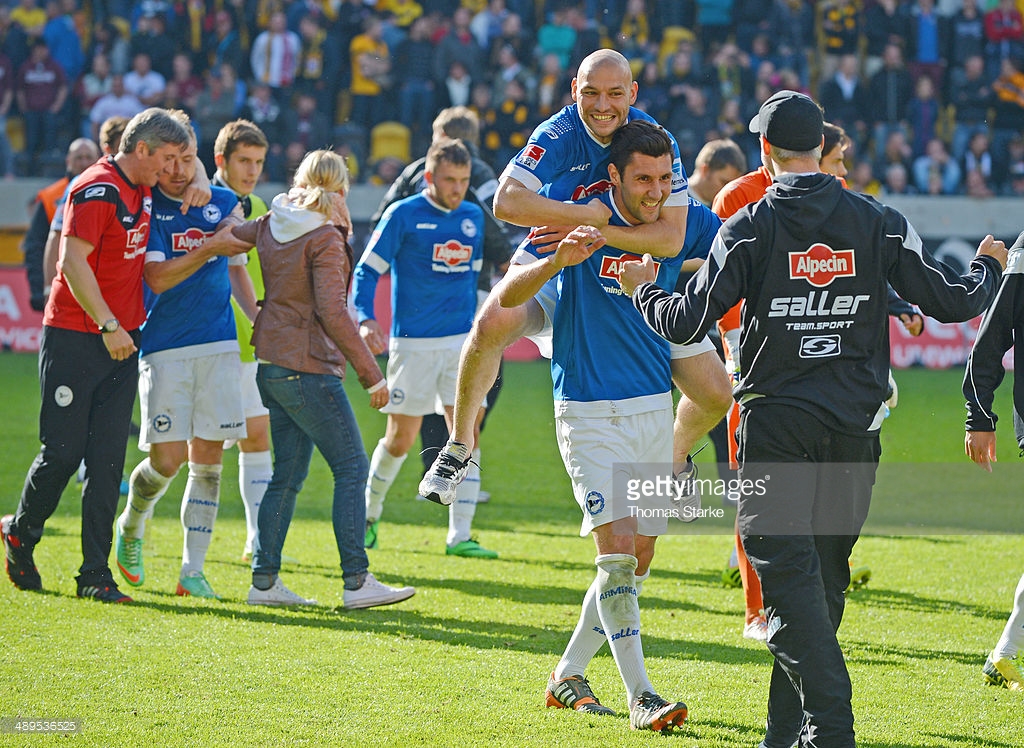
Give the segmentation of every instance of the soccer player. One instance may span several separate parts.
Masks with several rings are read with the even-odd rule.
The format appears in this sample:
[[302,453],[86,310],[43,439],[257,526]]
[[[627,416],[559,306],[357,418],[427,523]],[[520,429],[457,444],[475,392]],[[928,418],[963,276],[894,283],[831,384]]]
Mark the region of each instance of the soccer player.
[[42,589],[41,579],[32,555],[68,481],[84,458],[87,472],[82,497],[82,562],[77,579],[77,596],[109,603],[132,602],[117,587],[108,564],[131,415],[137,386],[139,330],[146,316],[143,300],[143,264],[150,227],[151,189],[163,171],[172,167],[189,141],[189,130],[163,110],[150,108],[132,118],[125,131],[118,154],[98,161],[82,174],[68,202],[57,274],[46,305],[40,352],[40,451],[29,470],[15,516],[6,515],[0,523],[6,552],[6,570],[11,581],[22,590]]
[[181,503],[181,520],[184,532],[183,556],[176,595],[218,598],[202,571],[218,510],[223,441],[246,435],[239,386],[239,361],[228,268],[229,258],[245,253],[249,248],[230,235],[230,228],[243,220],[238,200],[232,191],[215,186],[210,203],[181,214],[181,200],[197,168],[195,136],[169,169],[161,174],[153,194],[153,226],[144,269],[148,318],[142,329],[139,383],[142,425],[139,447],[150,454],[131,471],[128,502],[117,523],[117,565],[124,579],[134,587],[145,582],[142,549],[145,524],[183,463],[188,462],[188,477]]
[[[607,169],[609,144],[614,132],[628,121],[652,118],[631,106],[638,91],[627,60],[620,53],[603,48],[584,58],[571,85],[573,103],[536,128],[522,152],[508,164],[500,179],[494,203],[496,217],[517,225],[542,227],[535,230],[536,242],[544,244],[559,240],[569,228],[584,224],[601,228],[609,243],[623,250],[672,257],[680,251],[685,234],[688,202],[686,177],[674,145],[673,189],[657,220],[637,226],[609,225],[610,209],[597,197],[610,188]],[[478,406],[495,377],[503,348],[526,334],[534,338],[544,353],[549,347],[554,286],[548,286],[532,301],[508,310],[489,300],[479,314],[461,355],[451,438],[419,485],[420,495],[446,505],[454,499],[455,487],[468,472],[473,439],[473,423]],[[706,338],[689,347],[673,349],[673,376],[682,393],[675,424],[676,447],[686,456],[692,445],[721,419],[732,401],[728,378],[712,344]],[[687,456],[676,469],[690,473],[692,464]]]
[[[387,377],[391,398],[382,411],[388,414],[386,432],[372,453],[366,491],[367,536],[374,536],[386,496],[419,430],[423,415],[434,412],[438,399],[451,421],[459,352],[472,325],[477,303],[477,279],[483,262],[484,210],[465,198],[469,185],[471,163],[469,151],[458,141],[443,139],[434,142],[428,151],[424,175],[428,186],[423,192],[393,204],[385,212],[354,272],[353,296],[361,333],[372,351],[379,354],[385,349],[384,334],[374,317],[374,297],[378,278],[390,269],[392,273],[392,323]],[[477,558],[496,558],[497,554],[470,537],[479,483],[463,482],[454,502],[450,502],[446,554]]]
[[880,452],[879,430],[887,409],[889,353],[886,309],[887,282],[928,314],[947,321],[968,320],[991,303],[1007,252],[991,235],[982,242],[968,272],[960,276],[924,251],[919,235],[900,213],[844,188],[833,176],[817,173],[823,139],[821,111],[809,97],[788,90],[768,98],[757,114],[763,154],[774,166],[775,182],[763,201],[743,209],[722,226],[707,262],[679,296],[672,296],[655,284],[657,269],[651,256],[620,268],[620,283],[650,326],[671,341],[683,343],[700,336],[740,299],[744,299],[739,355],[742,378],[735,395],[744,406],[740,428],[740,478],[752,488],[739,496],[739,525],[743,546],[761,581],[768,622],[767,644],[775,659],[768,700],[767,732],[762,748],[825,745],[835,748],[854,747],[852,686],[836,634],[841,623],[850,576],[849,558],[867,515]]
[[[622,489],[628,479],[644,478],[642,464],[671,464],[672,397],[669,344],[646,326],[617,286],[617,268],[624,262],[640,258],[608,244],[605,236],[595,227],[579,226],[560,241],[554,254],[545,254],[526,241],[515,254],[509,271],[493,292],[504,307],[528,303],[546,282],[558,277],[551,364],[554,387],[556,432],[559,448],[583,516],[581,535],[592,534],[597,547],[597,576],[585,595],[578,625],[547,686],[547,705],[597,714],[614,713],[594,696],[583,670],[606,638],[626,688],[631,727],[635,729],[668,730],[686,721],[687,705],[659,698],[647,676],[643,655],[638,597],[643,581],[648,577],[656,539],[668,529],[669,502],[628,501]],[[667,134],[655,124],[638,119],[615,130],[610,144],[608,174],[612,189],[598,198],[611,214],[608,225],[638,225],[656,222],[673,189],[673,144]],[[672,289],[685,255],[660,260],[657,284]]]
[[[272,475],[272,464],[269,429],[269,412],[262,402],[256,383],[257,364],[251,340],[253,329],[253,309],[257,299],[263,296],[263,279],[257,253],[248,253],[245,265],[230,264],[228,269],[235,292],[232,299],[241,358],[241,385],[247,435],[238,441],[238,472],[239,490],[244,504],[247,532],[242,557],[247,564],[251,559],[253,545],[258,529],[257,519],[260,505]],[[214,147],[215,173],[212,184],[232,190],[239,199],[245,220],[257,218],[269,212],[265,201],[253,192],[261,177],[269,146],[267,139],[258,126],[247,120],[235,120],[225,125],[218,133]]]
[[[1002,382],[1005,372],[1002,361],[1005,354],[1024,333],[1024,307],[1020,302],[1020,287],[1024,278],[1024,231],[1010,248],[1007,265],[996,300],[985,315],[967,363],[963,386],[968,411],[965,436],[965,452],[970,459],[988,472],[992,471],[991,463],[996,461],[996,425],[998,418],[993,409],[995,391]],[[1024,691],[1024,678],[1016,661],[1019,650],[1024,643],[1024,575],[1016,588],[1013,611],[998,642],[984,663],[983,674],[987,683]],[[1024,451],[1024,425],[1018,415],[1024,411],[1024,391],[1014,382],[1014,426],[1018,445]]]

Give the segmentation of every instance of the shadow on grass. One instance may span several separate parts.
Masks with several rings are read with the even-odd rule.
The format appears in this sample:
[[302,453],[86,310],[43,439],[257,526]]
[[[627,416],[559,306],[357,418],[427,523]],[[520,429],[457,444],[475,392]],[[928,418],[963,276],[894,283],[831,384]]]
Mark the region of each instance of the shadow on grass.
[[[1020,742],[1007,742],[982,738],[973,734],[925,733],[930,737],[946,741],[955,746],[969,746],[973,748],[1019,748]],[[866,742],[858,740],[858,745],[864,748],[935,748],[935,741],[915,743],[900,742],[896,743],[888,742]]]
[[1006,621],[1006,610],[967,603],[960,600],[952,600],[923,596],[875,586],[870,584],[850,596],[850,600],[866,605],[898,611],[918,612],[932,614],[947,612],[1000,621]]
[[[984,653],[979,657],[978,653],[950,651],[931,648],[904,647],[854,640],[846,640],[844,649],[857,649],[856,654],[848,654],[848,657],[859,665],[876,665],[889,667],[903,665],[910,661],[933,661],[950,662],[969,666],[976,665],[980,668],[981,663],[984,659]],[[870,653],[865,657],[864,652]]]

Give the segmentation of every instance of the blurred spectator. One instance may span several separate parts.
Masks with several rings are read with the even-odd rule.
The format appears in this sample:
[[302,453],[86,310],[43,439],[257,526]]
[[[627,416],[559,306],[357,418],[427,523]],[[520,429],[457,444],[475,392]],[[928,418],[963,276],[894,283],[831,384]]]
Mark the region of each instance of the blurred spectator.
[[373,167],[373,171],[367,183],[377,186],[390,186],[398,177],[405,166],[401,159],[393,156],[387,156],[377,161]]
[[[431,125],[436,106],[433,75],[435,51],[434,45],[430,40],[430,20],[422,17],[414,21],[407,37],[399,46],[394,55],[394,72],[401,83],[399,90],[399,120],[410,127],[413,137],[413,151],[419,152],[429,146],[431,135]],[[468,85],[466,93],[468,99]]]
[[[571,77],[561,67],[559,57],[553,53],[543,56],[536,89],[535,102],[536,112],[539,120],[546,119],[561,109],[570,90]],[[654,67],[653,74],[656,82],[649,84],[654,86],[659,98],[649,98],[643,101],[638,98],[637,106],[641,108],[656,102],[658,107],[665,107],[667,102],[667,90],[661,85],[656,63],[648,63]],[[645,94],[649,74],[640,84],[640,94]]]
[[250,56],[250,65],[254,79],[270,86],[276,98],[283,101],[288,96],[298,68],[301,44],[299,36],[286,28],[286,17],[283,12],[277,11],[270,14],[267,29],[259,34],[253,41]]
[[916,194],[916,189],[908,183],[907,168],[899,163],[892,163],[887,166],[885,170],[885,180],[882,186],[882,194],[887,196],[898,195],[907,195]]
[[821,76],[828,78],[834,73],[843,55],[856,54],[861,33],[861,18],[857,3],[852,0],[826,0],[821,5],[821,17],[819,46],[823,53],[821,64]]
[[338,87],[341,71],[340,61],[343,56],[335,37],[329,36],[315,15],[306,15],[299,21],[300,57],[295,83],[296,90],[313,96],[317,103],[317,107],[330,121],[334,120]]
[[947,19],[942,17],[936,12],[934,0],[918,0],[911,11],[911,32],[908,39],[908,67],[912,75],[916,79],[925,74],[931,78],[935,90],[941,89],[946,62],[944,56],[949,46],[948,26]]
[[867,87],[860,78],[858,59],[854,53],[841,56],[836,74],[821,85],[819,100],[827,120],[844,128],[861,149],[866,142],[868,133],[867,124],[870,118],[871,107]]
[[479,79],[485,74],[485,54],[468,27],[472,17],[470,11],[464,7],[460,7],[454,12],[449,28],[442,38],[438,41],[435,56],[434,78],[439,81],[444,79],[454,61],[460,61],[469,73]]
[[109,59],[104,53],[98,53],[92,59],[90,71],[83,75],[76,87],[75,93],[82,116],[82,122],[83,130],[81,135],[85,137],[92,137],[92,131],[89,121],[89,113],[93,106],[99,98],[111,91],[113,75],[111,69]]
[[694,30],[697,24],[697,0],[654,0],[651,15],[653,23],[653,36],[657,39],[663,38],[665,29],[669,27],[679,27]]
[[742,151],[736,143],[728,139],[720,139],[707,142],[700,150],[695,159],[694,167],[690,175],[688,188],[690,196],[708,207],[712,205],[715,195],[729,182],[746,172],[746,160]]
[[876,147],[885,142],[889,131],[897,127],[901,128],[905,125],[907,105],[912,95],[912,79],[904,64],[902,49],[897,43],[886,44],[883,55],[883,67],[870,79],[869,86],[870,99],[873,105],[872,118],[875,130],[874,137]]
[[572,55],[576,41],[576,32],[569,22],[567,8],[558,8],[552,13],[550,19],[537,31],[537,38],[538,54],[545,55],[550,53],[557,55],[563,69],[570,69]]
[[888,134],[877,157],[874,167],[874,173],[885,175],[888,167],[895,163],[902,165],[905,171],[909,170],[912,160],[912,150],[908,142],[905,131],[901,129],[892,129]]
[[499,58],[499,64],[493,75],[493,97],[495,101],[501,101],[506,98],[505,87],[511,80],[516,80],[523,86],[528,100],[533,101],[535,94],[536,80],[532,73],[521,64],[512,47],[502,48]]
[[992,89],[984,71],[984,59],[979,53],[966,58],[964,67],[952,70],[950,89],[950,102],[955,108],[952,144],[952,155],[958,160],[962,158],[968,143],[975,133],[988,131],[987,114],[992,96]]
[[240,114],[241,118],[251,121],[263,132],[269,144],[265,164],[266,175],[273,181],[285,181],[283,168],[285,127],[283,109],[273,97],[270,87],[264,83],[255,82]]
[[707,94],[703,88],[690,88],[684,97],[684,107],[674,107],[668,126],[677,141],[681,160],[687,171],[691,171],[697,153],[707,140],[707,134],[711,131],[716,131],[718,120],[717,111],[710,106]]
[[377,12],[384,15],[390,14],[396,27],[402,30],[401,38],[406,35],[415,21],[423,16],[423,6],[415,0],[377,0],[376,7]]
[[143,15],[139,20],[137,28],[130,40],[130,48],[134,59],[140,52],[149,55],[152,69],[167,80],[173,75],[173,59],[178,50],[177,46],[172,38],[167,34],[167,20],[165,15],[161,13]]
[[778,53],[782,54],[786,49],[792,54],[802,54],[814,47],[815,20],[813,4],[800,0],[775,0],[772,11],[771,24],[771,33]]
[[739,98],[743,103],[753,96],[754,82],[755,78],[750,66],[748,56],[733,43],[727,43],[722,45],[718,52],[714,57],[708,73],[710,79],[715,85],[714,102],[724,101],[733,98]]
[[92,140],[98,140],[100,127],[102,123],[112,117],[119,116],[129,119],[146,108],[144,104],[134,95],[128,92],[124,85],[124,76],[115,73],[111,78],[111,88],[110,92],[101,96],[94,104],[88,112]]
[[700,34],[706,48],[711,48],[726,41],[732,30],[733,18],[733,0],[697,0],[697,23],[701,30]]
[[1008,164],[1008,145],[1012,138],[1024,131],[1024,75],[1021,71],[1019,65],[1014,59],[1006,58],[1001,62],[1001,73],[998,79],[993,83],[995,116],[992,122],[992,151],[996,164],[996,169],[1000,179],[1004,178]]
[[10,113],[14,95],[16,73],[9,59],[0,51],[0,175],[9,180],[15,176],[15,168],[13,150],[7,134],[7,118]]
[[482,133],[483,148],[489,155],[489,163],[505,165],[525,146],[536,122],[527,100],[525,85],[517,78],[511,78],[504,87],[504,98],[491,100],[497,103],[493,107],[493,117],[489,117]]
[[584,13],[582,9],[576,5],[569,5],[566,18],[569,25],[575,32],[575,41],[571,52],[569,69],[576,70],[584,58],[592,52],[604,45],[603,30],[599,27],[595,18]]
[[248,77],[248,67],[247,56],[243,50],[239,33],[236,27],[231,13],[226,10],[220,10],[215,14],[213,28],[205,37],[204,45],[205,55],[203,69],[212,69],[224,64],[230,65],[238,72],[240,77]]
[[615,32],[614,41],[614,47],[628,59],[643,58],[647,50],[647,46],[652,40],[652,22],[647,12],[645,0],[626,0],[624,12]]
[[19,0],[18,4],[10,10],[10,18],[12,22],[18,24],[32,40],[41,38],[47,19],[46,12],[38,6],[36,0]]
[[213,69],[220,75],[223,86],[226,91],[233,94],[232,98],[234,106],[234,119],[238,116],[244,106],[247,99],[248,91],[248,87],[245,81],[239,79],[234,69],[228,65],[223,65]]
[[493,40],[501,36],[503,23],[510,14],[506,6],[505,0],[488,0],[486,6],[472,17],[470,24],[470,29],[482,50],[490,50]]
[[390,51],[382,38],[382,25],[379,19],[371,16],[366,19],[363,33],[353,38],[349,51],[352,75],[351,90],[352,99],[350,119],[364,128],[367,132],[375,125],[391,117],[391,108],[383,92],[392,86],[391,72],[392,62]]
[[201,73],[208,69],[208,64],[204,57],[206,49],[206,35],[216,24],[216,14],[219,9],[219,3],[208,3],[203,0],[183,0],[173,4],[166,18],[166,27],[171,37],[175,50],[188,55]]
[[175,86],[179,102],[190,112],[194,111],[197,99],[204,86],[203,80],[193,72],[193,65],[191,57],[184,53],[178,53],[173,57],[172,66],[172,76],[169,83]]
[[1024,136],[1017,132],[1008,145],[1008,173],[1002,190],[1003,194],[1014,196],[1024,196]]
[[736,43],[743,49],[749,50],[753,48],[753,42],[756,37],[761,36],[769,40],[772,36],[771,16],[774,0],[736,0],[733,11],[734,11]]
[[332,130],[329,122],[324,114],[317,109],[315,98],[308,94],[298,94],[295,98],[293,106],[285,110],[284,117],[284,131],[289,142],[301,144],[305,152],[321,149],[329,148],[332,137]]
[[983,131],[979,131],[972,136],[962,158],[962,169],[966,178],[970,177],[972,173],[977,173],[983,181],[995,190],[995,177],[993,160],[989,148],[990,142],[987,133]]
[[913,167],[914,179],[918,191],[924,194],[936,194],[953,195],[959,192],[961,181],[961,169],[957,162],[947,151],[944,143],[939,138],[934,138],[927,143],[925,153],[914,161]]
[[870,161],[865,159],[855,162],[847,180],[850,189],[877,197],[881,191],[881,186],[877,179],[875,179]]
[[1017,8],[1014,0],[998,0],[998,4],[984,16],[988,55],[991,67],[997,69],[1002,61],[1011,57],[1021,57],[1024,40],[1024,21],[1020,12]]
[[497,66],[500,50],[507,46],[515,50],[518,59],[525,65],[532,67],[534,62],[534,41],[532,36],[523,30],[521,17],[514,13],[510,13],[503,18],[499,35],[493,38],[487,51],[489,58],[489,63],[492,68]]
[[463,64],[457,60],[452,62],[449,72],[439,89],[435,90],[435,105],[439,110],[450,106],[468,106],[471,100],[473,80]]
[[43,29],[42,36],[50,48],[52,57],[63,69],[68,81],[75,82],[85,70],[85,59],[81,39],[72,16],[76,8],[75,0],[48,0],[46,7],[47,21]]
[[965,181],[965,192],[967,196],[975,198],[986,198],[994,196],[995,192],[991,184],[978,172],[968,172]]
[[124,86],[127,91],[138,98],[146,106],[157,106],[162,99],[166,83],[164,76],[152,69],[151,60],[148,54],[144,52],[138,52],[133,56],[132,68],[124,77]]
[[[668,122],[671,104],[667,87],[659,72],[657,62],[652,60],[645,63],[638,77],[639,87],[635,106],[650,115],[658,122]],[[551,90],[551,104],[560,104],[560,95],[563,91]],[[560,107],[548,108],[545,116],[549,116]],[[545,59],[554,59],[557,63],[557,58],[551,56]],[[552,83],[557,79],[552,75]]]
[[223,67],[206,73],[204,87],[197,96],[192,116],[192,122],[198,134],[198,154],[203,164],[214,164],[214,146],[217,134],[229,122],[235,119],[234,80],[231,81],[231,89],[227,88],[225,79],[222,73],[226,68]]
[[126,74],[130,69],[131,59],[130,47],[117,26],[109,22],[96,24],[93,30],[92,41],[88,56],[93,57],[98,54],[104,54],[109,58],[112,73],[122,75]]
[[60,125],[59,116],[68,94],[68,83],[63,70],[51,57],[47,43],[40,38],[33,42],[29,58],[18,71],[15,88],[18,107],[24,120],[25,142],[24,154],[30,164],[44,151],[59,150],[58,130]]
[[900,9],[897,0],[878,0],[865,10],[864,31],[867,42],[866,48],[865,75],[870,79],[883,67],[883,59],[886,47],[891,44],[904,45],[910,34],[910,20]]
[[984,19],[978,8],[978,0],[963,0],[962,7],[951,17],[949,25],[949,50],[948,55],[950,67],[954,70],[964,66],[969,58],[975,56],[984,57],[986,40]]
[[915,157],[923,155],[929,143],[936,134],[936,126],[940,112],[940,106],[936,97],[935,86],[931,78],[923,74],[914,84],[915,91],[907,106],[907,119],[912,135],[911,147]]

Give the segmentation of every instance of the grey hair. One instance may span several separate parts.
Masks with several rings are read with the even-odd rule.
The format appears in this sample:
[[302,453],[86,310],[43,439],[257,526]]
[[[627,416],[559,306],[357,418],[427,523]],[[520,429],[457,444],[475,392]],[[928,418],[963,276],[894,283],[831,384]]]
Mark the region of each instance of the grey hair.
[[189,144],[193,136],[190,127],[165,109],[151,107],[132,117],[126,126],[121,140],[120,153],[132,154],[140,142],[145,143],[151,152],[166,144],[185,146]]

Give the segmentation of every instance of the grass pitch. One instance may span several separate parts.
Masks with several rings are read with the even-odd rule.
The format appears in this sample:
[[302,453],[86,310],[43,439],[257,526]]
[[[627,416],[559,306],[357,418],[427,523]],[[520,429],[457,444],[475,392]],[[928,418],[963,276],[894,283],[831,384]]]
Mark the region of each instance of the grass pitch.
[[[90,746],[388,745],[397,746],[644,746],[663,738],[629,731],[627,718],[598,718],[543,708],[543,688],[577,619],[579,602],[593,577],[593,543],[578,537],[579,515],[554,443],[548,368],[541,363],[507,365],[507,386],[484,436],[483,486],[494,498],[478,509],[475,526],[482,543],[502,553],[496,562],[445,557],[446,512],[413,498],[419,474],[416,457],[410,457],[389,497],[370,568],[385,582],[415,584],[418,595],[395,607],[348,612],[340,608],[342,584],[329,518],[330,477],[323,460],[316,456],[284,552],[298,560],[282,569],[286,585],[323,605],[305,610],[261,609],[244,604],[250,572],[239,560],[245,533],[233,450],[226,457],[220,514],[206,572],[223,602],[176,598],[173,593],[180,559],[179,501],[185,478],[180,475],[158,507],[145,542],[146,581],[132,606],[106,606],[74,598],[79,549],[79,487],[72,482],[36,553],[46,592],[24,593],[0,581],[0,728],[10,729],[10,717],[82,721],[71,741]],[[1006,621],[1020,567],[1020,514],[1020,474],[1010,422],[1009,385],[999,397],[1001,461],[991,477],[963,458],[960,372],[899,371],[901,403],[883,429],[883,459],[868,533],[855,549],[855,561],[873,567],[871,584],[850,597],[840,638],[852,673],[858,744],[877,748],[1024,747],[1024,696],[983,686],[979,668]],[[690,723],[668,740],[680,748],[754,746],[762,738],[770,658],[764,646],[741,638],[743,595],[718,581],[730,548],[729,521],[700,535],[663,537],[641,601],[648,670],[661,695],[689,703]],[[5,430],[0,436],[3,513],[12,511],[37,445],[38,393],[33,356],[0,355]],[[612,660],[604,649],[587,673],[603,702],[624,713],[624,693]],[[365,394],[352,391],[368,450],[383,433],[384,417],[365,408]],[[0,731],[0,746],[45,741]],[[131,445],[127,470],[143,456]]]

